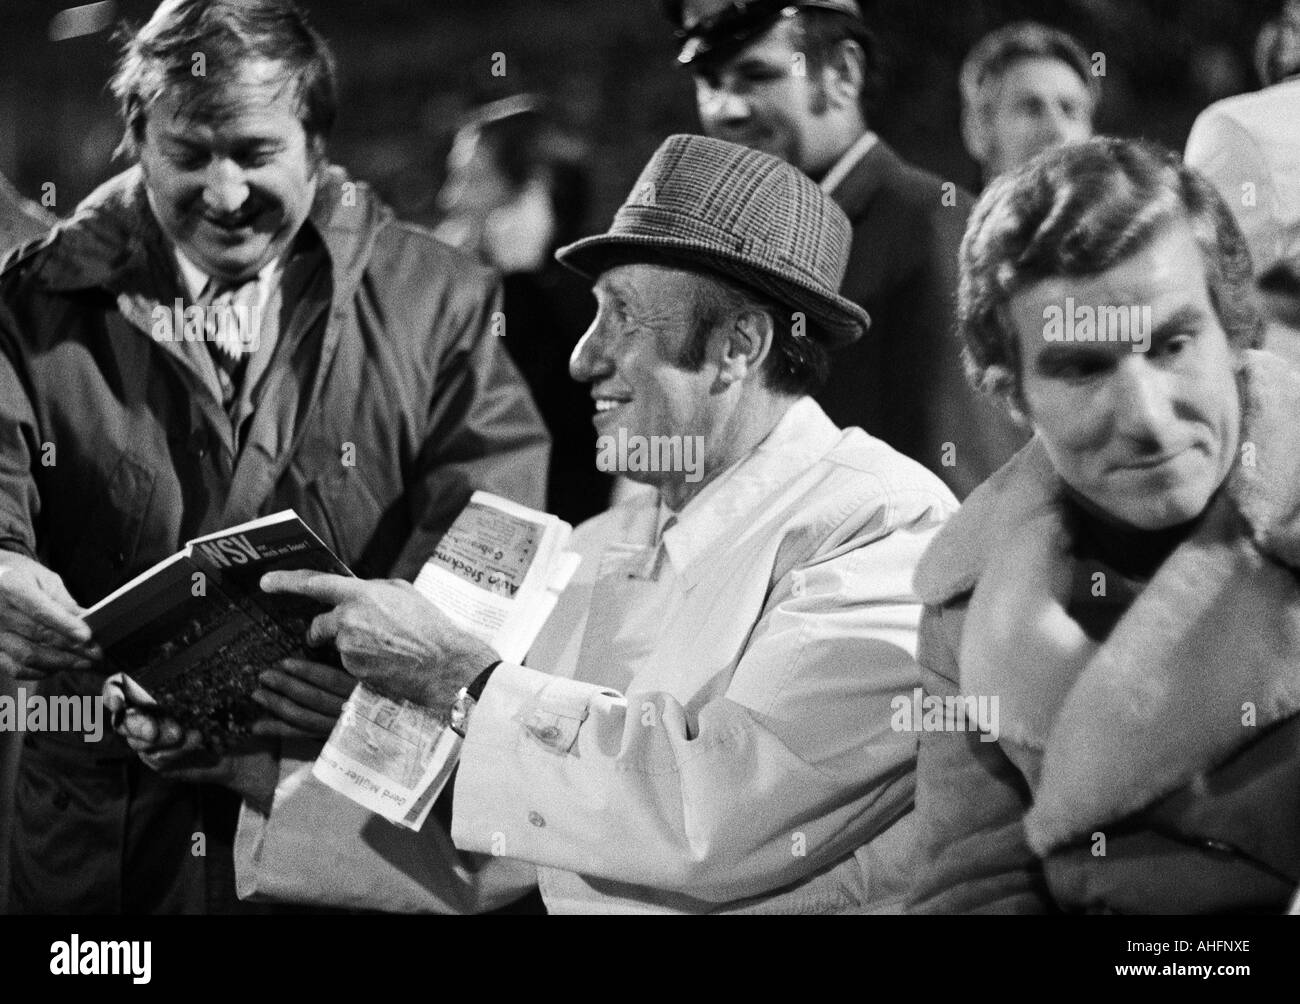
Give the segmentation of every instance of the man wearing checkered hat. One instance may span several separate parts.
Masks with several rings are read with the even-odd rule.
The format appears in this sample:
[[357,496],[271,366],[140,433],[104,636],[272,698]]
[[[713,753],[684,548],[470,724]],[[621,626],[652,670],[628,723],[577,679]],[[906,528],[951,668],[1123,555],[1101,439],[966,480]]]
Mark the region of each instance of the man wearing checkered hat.
[[936,476],[859,429],[839,430],[810,396],[826,373],[828,348],[858,340],[869,322],[862,309],[838,294],[851,237],[845,215],[803,173],[763,153],[702,136],[674,136],[651,159],[608,232],[561,249],[559,259],[593,280],[599,313],[569,361],[573,377],[590,385],[600,446],[642,490],[577,529],[572,542],[583,562],[523,665],[506,662],[402,583],[294,573],[267,575],[263,588],[317,597],[335,608],[312,626],[313,639],[336,643],[348,671],[386,693],[429,706],[464,734],[448,829],[434,815],[418,835],[381,823],[289,762],[247,790],[238,861],[242,889],[285,899],[402,911],[484,910],[538,885],[551,912],[821,912],[892,909],[909,875],[915,737],[894,714],[917,687],[916,632],[920,610],[910,585],[913,565],[956,502]]
[[955,185],[906,162],[869,128],[869,114],[878,95],[878,52],[857,0],[663,0],[681,45],[677,61],[693,75],[701,127],[706,134],[782,157],[817,181],[847,214],[853,228],[853,246],[841,292],[873,316],[872,335],[836,352],[830,379],[816,398],[836,424],[860,426],[938,474],[961,498],[1009,458],[1025,437],[967,384],[953,331],[958,249],[971,206],[970,197]]

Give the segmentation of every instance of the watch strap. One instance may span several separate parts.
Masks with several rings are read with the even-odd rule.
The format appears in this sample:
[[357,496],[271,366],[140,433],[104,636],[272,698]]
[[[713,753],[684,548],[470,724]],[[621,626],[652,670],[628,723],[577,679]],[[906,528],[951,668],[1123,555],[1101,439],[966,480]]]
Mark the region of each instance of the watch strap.
[[480,698],[493,672],[501,665],[503,660],[497,660],[485,668],[465,689],[466,696],[477,702]]

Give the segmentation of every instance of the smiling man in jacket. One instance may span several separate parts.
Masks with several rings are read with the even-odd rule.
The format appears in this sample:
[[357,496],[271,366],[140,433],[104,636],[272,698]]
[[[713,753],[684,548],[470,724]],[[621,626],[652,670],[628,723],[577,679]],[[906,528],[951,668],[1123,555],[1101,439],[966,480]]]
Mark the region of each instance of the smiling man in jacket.
[[[524,386],[489,332],[499,300],[491,276],[393,215],[368,189],[325,161],[325,143],[335,115],[333,64],[325,45],[290,0],[168,0],[126,45],[114,82],[125,125],[124,147],[139,163],[106,183],[47,238],[16,255],[0,279],[0,663],[46,695],[99,695],[103,671],[81,612],[196,536],[291,506],[359,574],[411,577],[476,487],[540,505],[545,479],[547,439]],[[12,907],[22,912],[201,912],[234,904],[230,848],[237,803],[222,789],[172,781],[144,770],[113,735],[95,743],[78,733],[28,733],[17,799]]]

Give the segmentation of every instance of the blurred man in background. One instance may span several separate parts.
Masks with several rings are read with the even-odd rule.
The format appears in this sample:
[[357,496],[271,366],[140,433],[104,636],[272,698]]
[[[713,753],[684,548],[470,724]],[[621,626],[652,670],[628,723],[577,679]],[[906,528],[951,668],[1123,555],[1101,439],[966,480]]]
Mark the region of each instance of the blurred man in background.
[[27,241],[44,235],[55,222],[55,218],[33,202],[23,197],[7,178],[0,174],[0,258]]
[[1000,174],[1021,167],[1039,153],[1064,144],[1082,142],[1092,136],[1094,118],[1100,94],[1099,78],[1093,74],[1088,54],[1076,40],[1062,30],[1024,20],[1000,28],[984,36],[970,51],[961,69],[962,135],[968,152],[979,163],[985,184]]
[[957,186],[906,163],[869,128],[868,112],[876,93],[877,52],[856,0],[758,0],[745,4],[705,0],[667,0],[665,6],[682,42],[678,60],[694,77],[698,110],[704,133],[780,156],[813,178],[846,211],[853,228],[853,245],[842,293],[866,309],[872,319],[871,335],[835,354],[830,378],[817,399],[837,425],[858,425],[936,472],[960,498],[1009,458],[1024,438],[1002,414],[976,397],[965,379],[953,327],[958,248],[972,202]]
[[555,250],[581,236],[589,193],[585,146],[537,96],[519,95],[482,106],[456,133],[438,203],[445,216],[434,234],[502,272],[504,325],[497,334],[527,383],[552,437],[553,449],[547,488],[547,509],[574,525],[602,511],[608,503],[612,478],[592,465],[597,440],[590,422],[591,400],[585,388],[570,378],[566,362],[595,313],[589,286],[554,259]]
[[[327,162],[324,149],[336,112],[333,59],[292,0],[167,0],[126,44],[113,84],[125,127],[123,146],[139,163],[93,192],[48,241],[16,257],[0,277],[0,662],[44,697],[98,697],[105,672],[83,610],[196,536],[292,507],[357,573],[413,577],[476,487],[540,506],[547,459],[546,436],[525,387],[490,331],[499,302],[491,275],[418,228],[398,222],[370,190]],[[144,771],[122,742],[65,732],[27,732],[18,787],[11,908],[23,913],[202,913],[234,906],[231,846],[238,803],[227,791]],[[256,321],[236,339],[214,340],[211,316],[240,306]],[[182,332],[166,323],[179,302],[210,322]],[[289,667],[262,681],[289,700],[295,691]],[[327,686],[336,670],[310,663],[298,670]]]

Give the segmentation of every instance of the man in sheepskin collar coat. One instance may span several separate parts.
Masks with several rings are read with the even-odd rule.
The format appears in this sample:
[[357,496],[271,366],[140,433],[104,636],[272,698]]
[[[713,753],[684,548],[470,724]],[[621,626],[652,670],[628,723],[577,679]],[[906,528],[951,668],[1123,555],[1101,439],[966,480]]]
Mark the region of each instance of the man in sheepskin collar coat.
[[[961,322],[972,371],[1035,429],[1035,440],[978,491],[940,533],[918,569],[917,590],[927,605],[919,657],[933,718],[923,721],[917,799],[926,859],[909,900],[921,912],[1044,911],[1147,913],[1284,912],[1300,881],[1300,432],[1300,374],[1278,358],[1256,350],[1261,328],[1249,296],[1250,260],[1241,233],[1211,186],[1167,152],[1136,142],[1102,138],[1049,156],[990,188],[975,211],[963,248]],[[983,732],[964,730],[960,715],[980,699],[996,724]]]

